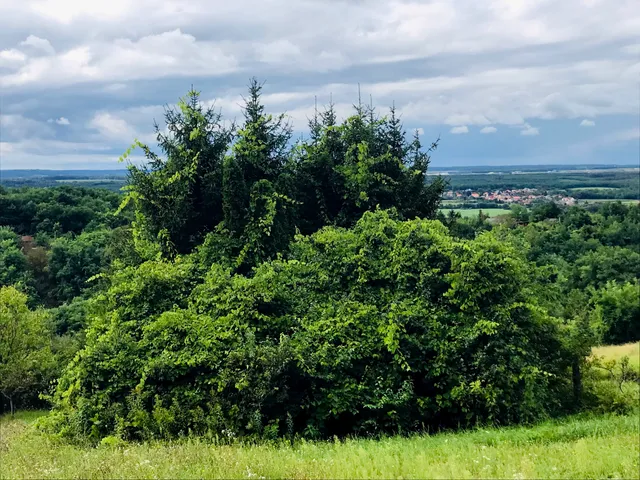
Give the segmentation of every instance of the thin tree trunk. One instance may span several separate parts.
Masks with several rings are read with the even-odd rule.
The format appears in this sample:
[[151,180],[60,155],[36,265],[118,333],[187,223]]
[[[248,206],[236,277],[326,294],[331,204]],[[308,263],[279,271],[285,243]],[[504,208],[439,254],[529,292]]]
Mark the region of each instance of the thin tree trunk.
[[10,407],[10,411],[12,416],[14,416],[14,406],[13,402],[12,397],[9,397]]

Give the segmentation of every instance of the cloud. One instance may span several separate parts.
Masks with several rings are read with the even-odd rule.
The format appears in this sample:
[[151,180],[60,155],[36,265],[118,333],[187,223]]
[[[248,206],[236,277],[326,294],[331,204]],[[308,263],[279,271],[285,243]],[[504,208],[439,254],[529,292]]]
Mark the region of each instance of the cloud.
[[5,153],[3,154],[7,154],[13,151],[13,146],[11,143],[5,142],[0,142],[0,154]]
[[465,134],[469,132],[469,130],[467,126],[458,126],[451,128],[450,133],[455,134]]
[[587,155],[593,152],[620,146],[633,142],[635,145],[635,157],[634,161],[637,165],[637,142],[640,138],[640,128],[636,127],[634,128],[622,129],[602,135],[597,136],[581,142],[572,144],[568,146],[567,151],[571,154],[579,157]]
[[415,131],[417,134],[421,136],[424,135],[424,129],[422,128],[416,128]]
[[62,126],[66,126],[70,125],[70,121],[65,117],[60,117],[56,119],[53,118],[49,118],[46,122],[50,124],[55,123]]
[[111,139],[121,139],[125,142],[127,137],[131,137],[130,140],[133,140],[134,136],[134,128],[125,120],[107,112],[99,112],[90,120],[89,127],[96,130],[104,137]]
[[494,127],[492,126],[488,126],[483,128],[480,130],[480,133],[485,134],[489,134],[494,133],[498,130]]
[[35,141],[54,137],[55,133],[53,128],[45,123],[19,114],[5,114],[0,116],[0,129],[3,141],[12,142],[27,139],[32,139]]
[[535,136],[539,135],[539,129],[535,127],[533,127],[527,123],[525,123],[520,132],[521,135],[526,136]]
[[48,40],[33,35],[29,35],[24,41],[20,42],[20,46],[24,46],[31,47],[36,50],[41,51],[48,55],[53,55],[55,52],[54,48]]
[[585,119],[583,119],[580,124],[581,127],[591,127],[595,126],[595,122],[591,120]]
[[[316,95],[321,106],[333,98],[340,117],[350,113],[360,81],[363,100],[371,95],[380,108],[395,103],[405,124],[449,129],[478,127],[482,133],[512,125],[514,136],[539,134],[537,125],[552,131],[555,120],[597,119],[603,131],[612,120],[617,128],[637,125],[637,91],[640,18],[636,0],[568,0],[564,2],[441,0],[422,2],[411,0],[306,0],[302,2],[239,0],[217,3],[213,10],[209,0],[79,2],[70,0],[40,0],[22,2],[0,2],[0,89],[3,93],[3,112],[22,117],[26,123],[12,127],[12,135],[26,135],[35,140],[63,133],[45,121],[64,112],[75,123],[63,132],[70,145],[96,141],[116,145],[135,135],[149,135],[157,107],[176,100],[193,83],[207,99],[217,98],[226,118],[240,117],[239,98],[250,75],[266,81],[265,99],[269,112],[288,111],[297,130],[306,128]],[[526,142],[518,142],[523,155],[528,154]]]
[[0,87],[20,87],[36,85],[59,86],[87,83],[117,83],[122,81],[170,76],[215,76],[230,73],[237,69],[237,61],[233,56],[225,52],[223,45],[217,42],[201,41],[177,28],[173,30],[132,40],[125,38],[119,38],[107,43],[88,43],[78,45],[57,54],[46,57],[29,57],[26,62],[10,74],[0,76]]
[[25,62],[27,58],[25,54],[15,49],[10,49],[6,50],[0,50],[0,68],[13,68],[21,66]]

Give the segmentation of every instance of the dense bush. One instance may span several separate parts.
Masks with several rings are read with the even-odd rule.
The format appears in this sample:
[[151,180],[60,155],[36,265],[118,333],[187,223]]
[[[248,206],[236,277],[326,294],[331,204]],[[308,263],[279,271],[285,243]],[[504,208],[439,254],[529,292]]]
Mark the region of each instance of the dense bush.
[[52,337],[46,315],[42,310],[30,311],[27,305],[27,296],[14,288],[0,286],[0,392],[3,397],[0,401],[0,410],[4,410],[5,401],[9,403],[9,409],[13,412],[16,405],[38,400],[38,394],[47,390],[49,382],[59,373],[55,357],[51,349],[51,341]]
[[153,260],[113,275],[111,288],[101,298],[101,312],[88,329],[87,345],[60,380],[54,422],[60,431],[75,435],[88,434],[95,439],[116,433],[133,438],[173,436],[190,432],[264,436],[294,434],[321,436],[412,430],[428,426],[457,426],[491,421],[502,423],[531,420],[555,411],[568,381],[556,324],[537,307],[530,297],[527,262],[513,249],[487,234],[472,241],[454,241],[440,222],[427,220],[397,221],[387,212],[367,213],[352,230],[329,227],[309,237],[299,237],[292,247],[291,258],[261,264],[249,278],[214,264],[202,280],[194,279],[195,267],[187,257],[172,263]]

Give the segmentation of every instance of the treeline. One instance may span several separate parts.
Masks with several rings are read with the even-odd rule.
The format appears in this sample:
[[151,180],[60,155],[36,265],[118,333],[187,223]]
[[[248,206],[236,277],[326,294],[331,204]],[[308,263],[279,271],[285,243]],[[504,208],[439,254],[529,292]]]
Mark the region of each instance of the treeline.
[[501,224],[492,223],[481,212],[477,218],[463,218],[455,212],[440,213],[438,217],[455,237],[471,239],[479,233],[493,230],[496,235],[512,244],[521,245],[526,252],[527,259],[542,268],[546,276],[540,298],[544,300],[545,306],[553,315],[567,320],[579,316],[588,318],[594,342],[608,344],[636,341],[640,339],[640,227],[640,206],[623,204],[619,202],[604,202],[591,207],[592,211],[576,206],[563,209],[551,201],[530,209],[514,204],[511,215]]
[[63,186],[54,188],[26,188],[12,189],[0,187],[0,290],[0,378],[1,408],[11,410],[15,404],[23,408],[43,406],[39,394],[46,392],[74,355],[84,344],[84,331],[87,321],[85,307],[89,296],[98,290],[98,282],[87,282],[94,276],[106,271],[114,258],[131,221],[131,212],[124,212],[119,216],[113,215],[122,199],[118,194],[96,189]]
[[21,290],[28,294],[32,306],[40,305],[56,307],[69,302],[87,288],[86,281],[109,265],[118,242],[131,220],[130,212],[118,216],[114,214],[122,199],[119,194],[96,189],[63,186],[55,188],[30,188],[10,189],[0,188],[0,285],[20,285]]
[[637,174],[619,170],[611,171],[582,173],[555,173],[491,174],[455,175],[450,176],[450,188],[457,191],[469,189],[477,191],[490,191],[510,189],[534,188],[540,191],[551,193],[563,193],[580,199],[598,199],[602,198],[615,199],[640,199],[640,187],[638,183]]
[[[204,107],[194,91],[164,115],[168,130],[157,128],[158,150],[136,142],[149,160],[142,168],[130,164],[127,191],[116,215],[101,223],[110,234],[97,264],[90,255],[78,256],[74,265],[85,265],[85,281],[57,292],[55,310],[41,310],[47,295],[31,299],[19,291],[27,282],[1,288],[0,327],[19,339],[0,346],[0,389],[14,404],[36,393],[47,393],[54,410],[42,426],[60,437],[95,441],[111,436],[132,439],[171,438],[195,433],[220,438],[326,437],[529,421],[588,407],[620,412],[631,405],[627,376],[622,389],[610,389],[593,380],[586,357],[591,346],[608,338],[634,340],[635,331],[624,325],[638,321],[629,305],[637,280],[638,230],[637,206],[594,213],[543,206],[534,212],[514,211],[506,224],[494,228],[483,216],[469,220],[437,213],[445,184],[439,177],[428,182],[429,150],[423,148],[417,135],[408,139],[394,109],[381,118],[371,107],[356,103],[353,115],[339,122],[331,105],[312,116],[308,138],[293,143],[285,117],[266,114],[260,98],[261,84],[250,83],[242,125],[228,127],[220,113]],[[80,238],[103,230],[87,222],[82,230],[54,233],[47,254],[50,276],[54,244],[62,237],[75,247]],[[66,349],[59,346],[69,337],[77,343]],[[45,384],[58,377],[51,392]]]

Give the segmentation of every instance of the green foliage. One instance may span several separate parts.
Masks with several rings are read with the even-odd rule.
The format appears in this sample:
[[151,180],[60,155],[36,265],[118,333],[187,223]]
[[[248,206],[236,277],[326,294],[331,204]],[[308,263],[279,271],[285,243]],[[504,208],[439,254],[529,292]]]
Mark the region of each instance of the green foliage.
[[[133,200],[137,209],[144,217],[144,227],[148,229],[153,239],[164,239],[163,252],[168,256],[189,251],[200,242],[202,236],[213,229],[222,219],[222,176],[223,158],[229,146],[231,131],[223,126],[221,115],[212,108],[205,108],[199,101],[199,92],[190,90],[185,98],[180,99],[177,108],[167,108],[165,112],[166,134],[156,123],[156,133],[159,146],[166,158],[162,158],[148,147],[138,142],[134,145],[142,149],[148,161],[144,168],[129,164],[129,180],[127,201]],[[123,158],[128,156],[128,151]]]
[[58,304],[69,301],[83,293],[88,287],[87,282],[90,278],[102,271],[108,264],[109,259],[105,251],[111,237],[107,229],[90,232],[85,232],[75,237],[64,236],[57,239],[52,242],[49,256],[48,269],[52,286],[48,292],[54,304]]
[[10,409],[12,414],[17,403],[27,398],[35,396],[46,389],[55,367],[55,360],[51,348],[51,333],[48,329],[47,319],[43,311],[30,311],[27,306],[27,296],[12,287],[0,287],[0,393],[10,402]]
[[129,192],[124,204],[134,201],[139,215],[135,223],[140,235],[157,244],[164,259],[193,252],[208,235],[224,231],[231,240],[226,244],[240,272],[247,272],[250,268],[285,252],[297,229],[304,234],[312,233],[326,225],[353,226],[365,211],[395,207],[403,218],[435,218],[444,184],[439,178],[426,185],[429,152],[436,147],[435,143],[425,153],[417,136],[409,143],[393,108],[389,117],[378,118],[371,107],[356,106],[356,112],[339,126],[332,105],[313,120],[310,139],[291,145],[291,129],[284,114],[274,116],[266,113],[261,100],[262,86],[254,77],[249,84],[249,93],[244,106],[244,122],[237,130],[224,128],[221,115],[202,106],[197,92],[192,91],[179,103],[179,111],[168,109],[165,114],[169,135],[157,130],[159,145],[165,157],[161,157],[145,145],[137,143],[132,146],[142,148],[148,160],[146,167],[129,166]]
[[27,288],[32,285],[33,279],[29,267],[29,263],[27,258],[22,252],[20,248],[20,237],[7,227],[0,227],[0,287],[20,284],[22,289]]
[[114,227],[127,221],[126,215],[119,218],[114,217],[113,213],[119,202],[119,194],[103,190],[65,186],[52,188],[25,188],[0,190],[0,226],[8,226],[20,235],[32,235],[36,233],[45,233],[53,236],[69,232],[79,233],[93,225],[106,225]]
[[585,377],[585,384],[586,390],[585,401],[592,410],[599,413],[605,412],[626,413],[637,411],[640,400],[640,371],[630,366],[629,358],[625,356],[618,360],[595,355],[590,357],[586,362]]
[[602,341],[606,344],[620,344],[640,340],[640,285],[637,281],[620,284],[609,281],[605,287],[595,293],[593,301],[603,320],[603,332]]
[[87,343],[61,379],[56,396],[57,414],[50,420],[58,432],[97,439],[114,434],[132,438],[171,437],[192,432],[264,437],[298,434],[310,437],[413,430],[428,426],[472,425],[477,423],[526,421],[553,413],[568,381],[557,325],[531,299],[527,274],[531,266],[512,248],[486,233],[472,241],[454,241],[439,222],[426,220],[398,221],[391,212],[366,213],[353,229],[325,228],[310,237],[297,237],[289,259],[262,263],[249,278],[216,264],[198,281],[196,255],[172,263],[152,261],[114,273],[87,333]]

